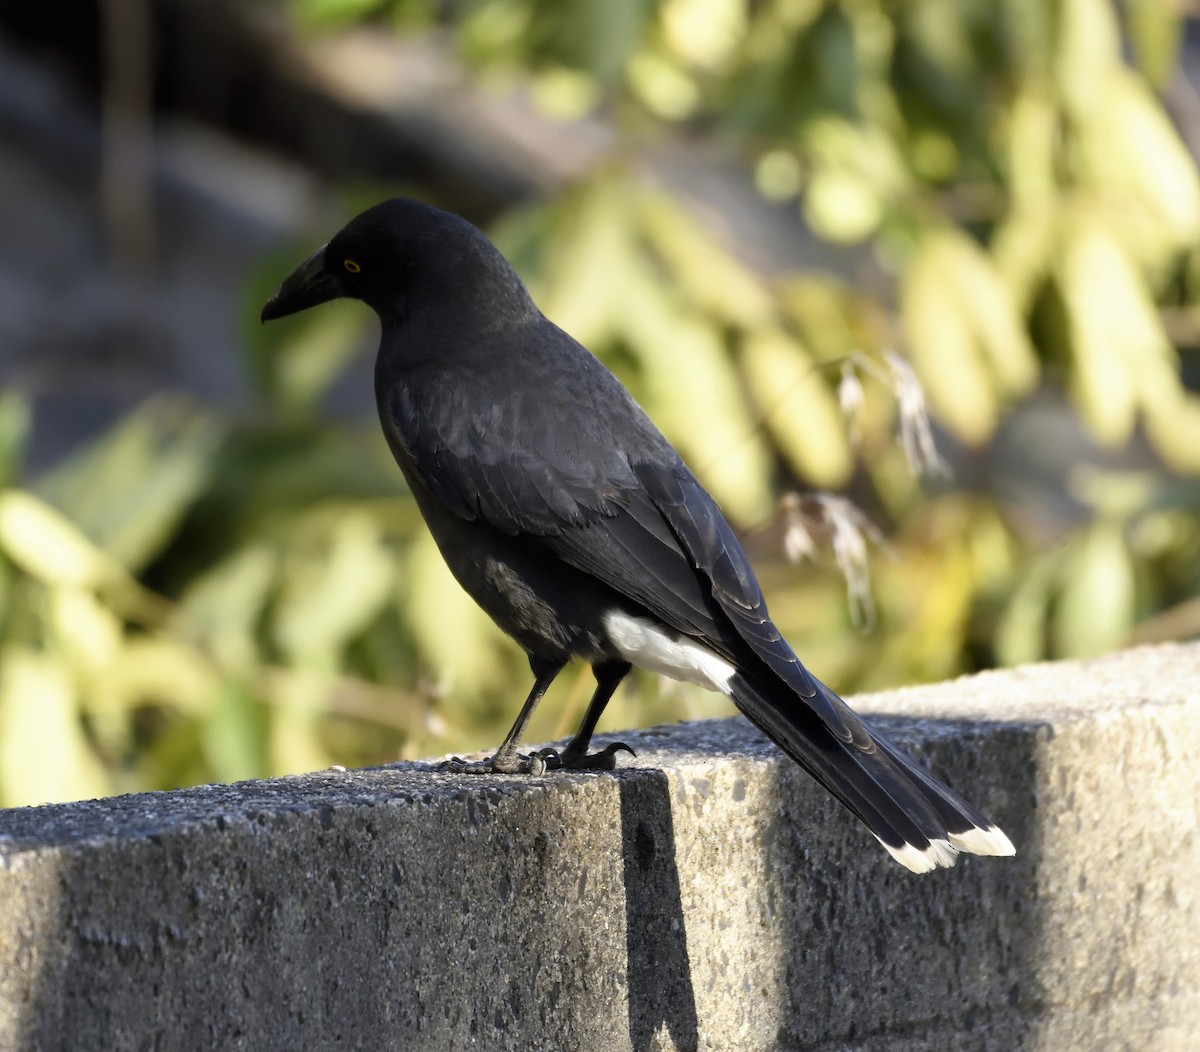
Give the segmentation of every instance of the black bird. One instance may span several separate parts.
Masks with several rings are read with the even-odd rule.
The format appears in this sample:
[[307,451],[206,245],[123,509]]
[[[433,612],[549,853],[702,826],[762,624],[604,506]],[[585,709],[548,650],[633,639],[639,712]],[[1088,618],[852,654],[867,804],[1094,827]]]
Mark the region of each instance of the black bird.
[[[619,745],[589,754],[591,735],[609,698],[633,665],[718,690],[861,820],[900,863],[917,872],[952,865],[959,851],[1008,856],[1015,850],[1000,828],[865,724],[839,697],[806,670],[773,624],[748,559],[715,502],[619,381],[592,354],[540,313],[512,268],[480,231],[462,219],[413,200],[384,201],[358,216],[292,273],[264,306],[262,320],[276,319],[342,296],[361,300],[379,315],[382,331],[375,371],[376,402],[387,441],[448,566],[467,593],[526,651],[536,681],[512,729],[491,760],[461,769],[539,774],[547,767],[613,767]],[[522,756],[517,750],[533,710],[560,670],[574,656],[590,662],[598,685],[579,731],[564,751]]]

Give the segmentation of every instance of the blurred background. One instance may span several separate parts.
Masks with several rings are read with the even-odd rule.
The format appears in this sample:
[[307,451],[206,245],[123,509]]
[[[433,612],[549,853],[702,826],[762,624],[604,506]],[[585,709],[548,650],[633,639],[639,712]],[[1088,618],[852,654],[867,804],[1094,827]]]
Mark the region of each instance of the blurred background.
[[[15,805],[485,748],[499,741],[529,687],[525,659],[465,598],[443,567],[378,433],[370,378],[377,323],[363,306],[345,302],[262,328],[257,311],[281,278],[363,206],[399,193],[428,200],[482,225],[519,269],[544,310],[607,361],[674,441],[744,536],[780,625],[815,671],[843,693],[1200,634],[1200,29],[1186,0],[515,0],[12,0],[0,12],[0,805]],[[701,691],[642,677],[616,698],[600,730],[725,713],[725,703]],[[564,674],[531,729],[533,742],[571,733],[592,689],[586,668]]]

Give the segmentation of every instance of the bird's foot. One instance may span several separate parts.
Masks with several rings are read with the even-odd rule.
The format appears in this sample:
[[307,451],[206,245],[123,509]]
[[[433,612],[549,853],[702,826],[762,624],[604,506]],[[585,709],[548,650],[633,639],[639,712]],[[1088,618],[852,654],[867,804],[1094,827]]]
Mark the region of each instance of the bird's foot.
[[542,759],[547,770],[612,770],[616,768],[616,753],[623,751],[635,756],[634,750],[625,743],[616,742],[597,752],[587,752],[585,748],[573,748],[570,744],[561,752],[552,748],[544,748],[535,755]]
[[539,752],[528,756],[518,755],[507,758],[497,755],[481,761],[468,761],[456,756],[443,761],[439,766],[441,770],[457,774],[517,774],[539,776],[546,772],[548,764]]

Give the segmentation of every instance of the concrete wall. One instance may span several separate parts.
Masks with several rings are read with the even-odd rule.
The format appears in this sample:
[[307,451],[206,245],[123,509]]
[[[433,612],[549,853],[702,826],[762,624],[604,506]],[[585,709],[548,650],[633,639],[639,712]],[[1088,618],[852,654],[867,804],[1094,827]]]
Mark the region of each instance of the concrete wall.
[[464,779],[418,764],[0,812],[0,1049],[869,1049],[1200,1049],[1200,846],[1196,760],[1200,747],[1200,645],[1139,649],[1085,664],[1041,665],[856,700],[895,736],[1001,823],[1019,848],[1017,859],[962,858],[955,869],[917,877],[892,862],[864,830],[743,721],[715,721],[626,735],[640,756],[615,774]]

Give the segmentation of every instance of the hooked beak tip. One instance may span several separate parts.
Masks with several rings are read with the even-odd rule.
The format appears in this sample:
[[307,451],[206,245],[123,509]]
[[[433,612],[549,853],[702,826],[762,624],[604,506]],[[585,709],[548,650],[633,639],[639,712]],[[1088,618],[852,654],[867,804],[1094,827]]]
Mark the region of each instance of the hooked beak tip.
[[261,323],[287,316],[339,297],[344,294],[336,279],[325,271],[324,262],[325,245],[321,247],[292,272],[269,298],[259,314]]

